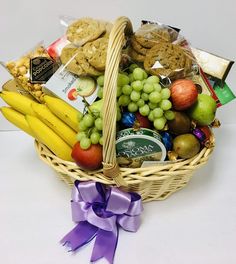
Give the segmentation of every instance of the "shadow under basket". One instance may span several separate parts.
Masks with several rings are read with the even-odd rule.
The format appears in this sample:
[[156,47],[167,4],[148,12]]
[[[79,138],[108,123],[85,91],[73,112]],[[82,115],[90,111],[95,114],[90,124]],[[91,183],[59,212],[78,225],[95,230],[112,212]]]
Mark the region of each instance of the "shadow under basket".
[[86,171],[78,167],[75,163],[62,160],[54,155],[46,146],[36,141],[35,142],[36,149],[41,159],[44,161],[56,171],[62,180],[71,186],[75,180],[86,181],[91,180],[113,186],[118,186],[126,191],[137,192],[141,195],[144,202],[155,200],[163,200],[173,193],[182,188],[188,183],[194,171],[207,162],[214,146],[207,148],[203,148],[197,155],[190,159],[183,160],[179,160],[173,163],[164,163],[158,164],[152,167],[138,168],[119,168],[116,159],[116,123],[117,105],[116,101],[117,89],[117,79],[119,70],[119,66],[121,59],[122,49],[126,41],[126,36],[133,34],[133,30],[131,22],[127,17],[119,17],[114,23],[109,36],[109,39],[104,77],[103,98],[103,124],[103,169],[96,171]]

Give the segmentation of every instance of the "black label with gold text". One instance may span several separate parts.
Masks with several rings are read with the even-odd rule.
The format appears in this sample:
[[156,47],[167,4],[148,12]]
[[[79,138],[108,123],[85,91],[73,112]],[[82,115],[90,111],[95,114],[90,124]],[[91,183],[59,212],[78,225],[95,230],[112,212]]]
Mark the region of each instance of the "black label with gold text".
[[37,57],[30,59],[30,79],[31,83],[37,83],[42,84],[47,82],[57,69],[58,67],[57,63],[51,59],[46,57]]

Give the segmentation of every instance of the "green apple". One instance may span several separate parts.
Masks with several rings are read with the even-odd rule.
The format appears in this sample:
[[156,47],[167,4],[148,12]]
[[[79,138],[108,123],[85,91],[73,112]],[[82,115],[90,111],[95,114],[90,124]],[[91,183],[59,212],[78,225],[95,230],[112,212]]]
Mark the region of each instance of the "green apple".
[[200,125],[210,125],[214,119],[217,106],[215,101],[210,95],[204,94],[199,94],[196,103],[189,109],[188,114],[188,115]]

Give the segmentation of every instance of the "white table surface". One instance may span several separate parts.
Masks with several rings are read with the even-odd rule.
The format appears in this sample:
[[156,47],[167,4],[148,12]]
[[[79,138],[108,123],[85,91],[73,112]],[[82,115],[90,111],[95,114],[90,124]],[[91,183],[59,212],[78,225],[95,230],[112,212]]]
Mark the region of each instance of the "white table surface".
[[[236,242],[236,164],[235,160],[236,134],[236,125],[225,125],[215,131],[217,143],[214,153],[206,166],[196,172],[189,184],[182,190],[174,194],[165,201],[148,203],[144,205],[144,212],[142,218],[142,224],[137,233],[129,233],[121,230],[115,258],[115,264],[133,263],[138,264],[150,263],[161,264],[236,264],[235,246]],[[70,200],[70,189],[61,181],[57,178],[55,172],[38,158],[33,145],[33,139],[18,130],[8,132],[0,132],[0,175],[1,179],[0,188],[0,210],[1,214],[0,221],[0,263],[9,264],[21,263],[28,264],[50,264],[54,263],[63,264],[84,264],[89,263],[93,242],[75,254],[68,253],[58,242],[75,224],[71,221]],[[104,260],[97,263],[106,263]]]

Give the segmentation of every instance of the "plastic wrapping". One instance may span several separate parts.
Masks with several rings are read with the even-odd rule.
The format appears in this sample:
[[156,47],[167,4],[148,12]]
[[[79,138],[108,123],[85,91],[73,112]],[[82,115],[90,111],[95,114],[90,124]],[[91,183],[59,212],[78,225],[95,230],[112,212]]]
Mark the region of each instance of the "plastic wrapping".
[[178,31],[173,28],[158,22],[154,23],[146,20],[131,38],[129,53],[132,59],[137,62],[141,63],[146,71],[150,74],[159,76],[162,79],[168,78],[172,80],[183,78],[191,74],[193,70],[193,65],[196,64],[193,56],[188,47],[188,43],[179,33],[179,29]]
[[108,39],[112,26],[110,22],[88,18],[75,19],[70,17],[62,16],[64,17],[60,17],[60,22],[62,30],[64,35],[53,43],[48,48],[50,55],[57,59],[59,59],[61,64],[70,72],[79,76],[98,76],[104,73],[105,69],[106,56],[108,43]]
[[22,56],[17,59],[5,62],[0,62],[9,72],[14,78],[19,85],[33,96],[38,102],[43,102],[43,96],[44,94],[42,90],[42,84],[47,82],[56,70],[58,67],[57,63],[51,58],[44,47],[42,43],[39,43],[38,45],[28,52]]

